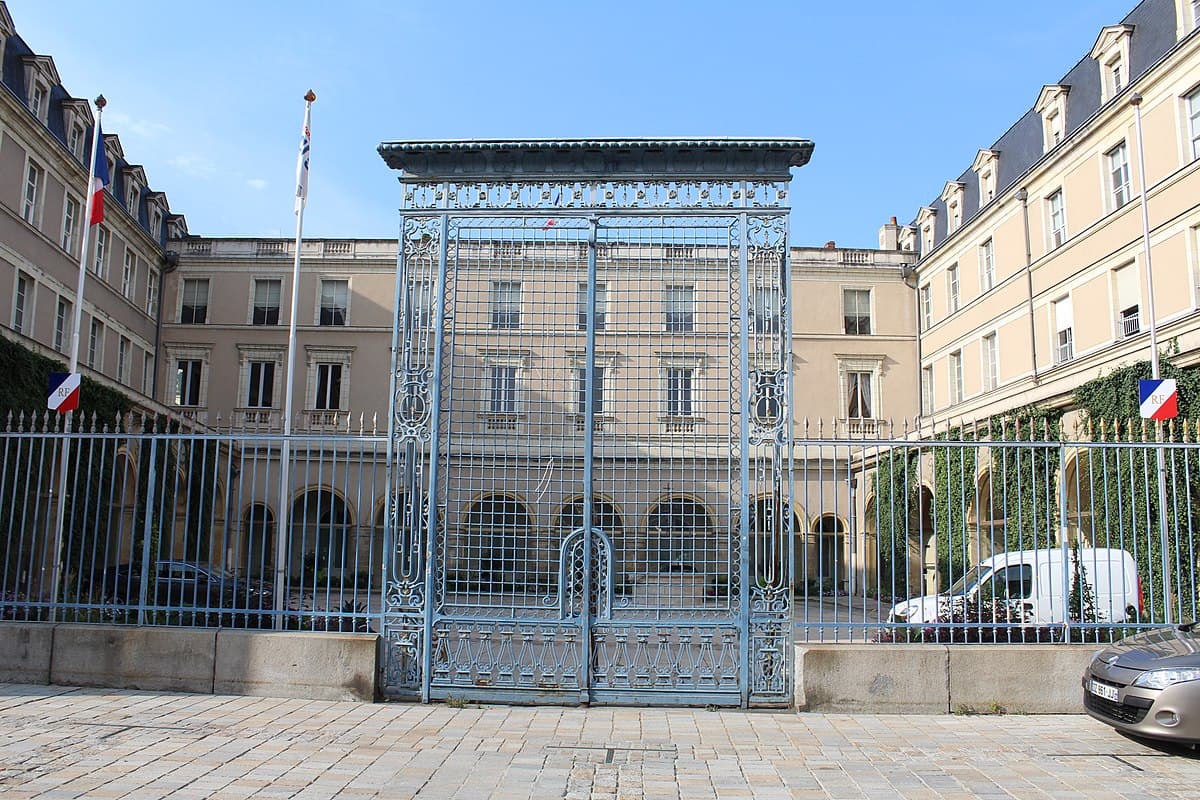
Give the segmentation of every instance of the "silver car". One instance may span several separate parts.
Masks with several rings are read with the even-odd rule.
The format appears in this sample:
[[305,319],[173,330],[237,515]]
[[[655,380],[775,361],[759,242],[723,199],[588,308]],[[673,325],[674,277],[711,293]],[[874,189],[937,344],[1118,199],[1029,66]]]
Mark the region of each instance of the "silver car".
[[1196,622],[1159,629],[1129,637],[1103,649],[1092,660],[1083,674],[1084,707],[1092,717],[1131,735],[1193,743],[1200,743],[1200,631],[1194,630]]

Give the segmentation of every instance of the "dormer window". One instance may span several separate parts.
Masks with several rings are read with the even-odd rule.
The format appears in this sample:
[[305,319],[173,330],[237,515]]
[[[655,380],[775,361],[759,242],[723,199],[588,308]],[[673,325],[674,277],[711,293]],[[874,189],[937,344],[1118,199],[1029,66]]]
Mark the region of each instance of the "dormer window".
[[984,206],[994,198],[997,190],[997,180],[999,151],[986,149],[980,149],[972,166],[978,177],[979,187],[980,208]]
[[40,82],[36,82],[31,90],[29,106],[32,113],[42,122],[46,122],[46,114],[48,107],[48,88]]
[[1101,79],[1101,103],[1106,102],[1125,88],[1129,78],[1129,59],[1130,41],[1134,26],[1130,25],[1112,25],[1102,29],[1090,55],[1100,65]]
[[965,184],[955,181],[949,181],[945,186],[941,196],[947,210],[947,234],[952,233],[960,227],[963,219],[964,193]]
[[140,197],[140,188],[135,184],[131,183],[127,195],[127,208],[132,216],[138,217],[138,201]]
[[899,250],[907,252],[914,252],[916,245],[916,229],[911,226],[901,226],[898,235],[898,246]]
[[68,134],[68,148],[73,155],[77,158],[82,158],[82,146],[84,134],[82,126],[76,123],[70,126]]
[[1071,87],[1063,85],[1046,85],[1042,90],[1035,105],[1035,110],[1042,116],[1043,126],[1043,152],[1049,152],[1066,138],[1066,99]]
[[59,84],[60,80],[52,59],[48,56],[33,55],[22,58],[25,69],[25,80],[27,105],[36,118],[45,125],[48,121],[51,87]]
[[160,239],[161,235],[162,214],[157,208],[151,209],[150,218],[150,224],[149,231],[151,236],[156,240]]
[[66,146],[74,158],[81,162],[85,161],[88,128],[94,121],[87,101],[79,98],[64,98],[61,103]]
[[935,242],[935,223],[937,211],[931,207],[922,207],[918,213],[917,220],[917,227],[920,232],[921,255],[927,254],[934,248]]

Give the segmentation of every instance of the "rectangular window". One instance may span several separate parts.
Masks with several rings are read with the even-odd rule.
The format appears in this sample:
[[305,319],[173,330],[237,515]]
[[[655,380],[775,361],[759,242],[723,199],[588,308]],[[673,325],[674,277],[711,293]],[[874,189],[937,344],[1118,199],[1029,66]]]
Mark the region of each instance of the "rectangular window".
[[858,335],[866,335],[871,333],[870,297],[870,290],[864,289],[843,289],[843,298],[844,333]]
[[87,355],[89,367],[97,370],[101,370],[103,366],[103,349],[104,327],[101,322],[93,318],[90,324]]
[[157,316],[157,308],[159,288],[159,273],[152,268],[148,267],[147,272],[147,281],[145,310],[146,314],[153,317]]
[[147,396],[153,396],[154,370],[154,360],[153,355],[149,352],[144,352],[143,358],[142,393]]
[[514,330],[520,328],[521,306],[521,283],[508,281],[492,281],[491,286],[491,328],[501,330]]
[[[604,390],[605,368],[597,365],[593,370],[593,414],[598,415],[604,414]],[[580,367],[575,369],[576,387],[576,412],[585,415],[587,394],[586,389],[586,368]]]
[[982,342],[983,376],[983,383],[985,391],[998,387],[998,344],[997,335],[993,333],[983,337]]
[[955,351],[949,354],[950,383],[951,393],[951,403],[958,403],[962,401],[964,395],[962,355],[961,351]]
[[177,360],[176,378],[175,405],[180,406],[195,407],[200,405],[200,394],[202,370],[202,361],[195,359]]
[[140,198],[140,191],[139,187],[131,182],[128,192],[127,201],[127,208],[131,216],[138,221],[138,202]]
[[847,417],[854,419],[873,419],[872,406],[872,372],[847,372],[846,377],[847,383],[846,387],[848,404]]
[[667,368],[665,378],[666,383],[665,390],[666,407],[665,411],[668,416],[690,416],[694,414],[693,395],[694,369],[689,368]]
[[1188,120],[1188,130],[1191,146],[1191,157],[1195,159],[1200,158],[1200,87],[1187,96],[1186,101]]
[[694,287],[690,285],[669,285],[665,288],[664,299],[664,327],[667,332],[690,332],[694,330]]
[[1121,91],[1125,84],[1125,78],[1122,60],[1118,57],[1108,63],[1109,92],[1107,97],[1112,97]]
[[1066,233],[1065,210],[1062,189],[1056,191],[1047,198],[1050,243],[1050,247],[1054,248],[1063,244],[1067,237]]
[[94,256],[92,263],[92,270],[97,276],[103,279],[107,279],[107,262],[109,246],[109,235],[107,229],[101,226],[97,226],[95,243]]
[[22,215],[26,222],[36,225],[40,196],[43,183],[44,171],[31,160],[28,165],[24,189],[22,209]]
[[751,297],[751,332],[761,334],[777,334],[781,328],[780,303],[780,293],[777,287],[758,286],[753,289]]
[[1140,333],[1140,290],[1137,270],[1135,264],[1130,264],[1115,271],[1115,284],[1116,306],[1118,314],[1117,323],[1118,338],[1126,338]]
[[254,284],[254,293],[252,319],[252,325],[278,325],[279,319],[281,292],[281,279],[255,279]]
[[341,403],[342,364],[328,363],[318,363],[316,374],[316,393],[314,405],[316,410],[340,410]]
[[1062,116],[1056,112],[1051,112],[1046,119],[1047,135],[1049,143],[1047,150],[1055,146],[1061,142],[1063,138],[1063,123]]
[[408,300],[411,314],[411,327],[416,330],[431,330],[434,325],[433,305],[434,305],[433,285],[432,281],[411,281],[408,288],[409,294]]
[[947,269],[947,281],[948,313],[954,313],[959,309],[960,301],[960,290],[958,270],[958,265],[954,264]]
[[348,309],[348,280],[321,280],[321,295],[319,315],[319,326],[343,326],[347,325]]
[[920,293],[919,300],[921,309],[922,321],[922,329],[927,330],[931,327],[933,314],[932,307],[931,286],[927,284],[920,288]]
[[161,239],[161,228],[162,216],[161,212],[156,209],[153,209],[150,215],[150,228],[149,228],[151,236],[157,241]]
[[63,249],[70,254],[74,255],[74,249],[76,245],[76,235],[78,230],[80,215],[80,203],[68,195],[65,199],[62,232],[60,243]]
[[64,352],[70,335],[70,327],[72,319],[72,303],[64,298],[59,297],[57,301],[54,334],[54,346],[57,351]]
[[[606,283],[597,283],[595,289],[595,330],[600,331],[606,330],[606,314],[607,308]],[[579,283],[577,289],[577,330],[587,330],[587,299],[588,283]]]
[[1056,333],[1055,363],[1059,364],[1067,362],[1073,359],[1073,310],[1071,298],[1067,297],[1053,303]]
[[28,309],[32,302],[30,296],[33,290],[33,278],[23,271],[18,271],[16,281],[12,326],[16,332],[29,335],[31,326],[28,319],[29,313]]
[[118,344],[118,353],[117,380],[123,384],[128,384],[130,380],[131,358],[131,341],[126,337],[120,336]]
[[927,366],[922,368],[921,373],[921,410],[923,414],[928,414],[934,410],[933,399],[933,366]]
[[518,382],[517,365],[491,365],[490,370],[490,385],[489,412],[497,414],[510,414],[517,413],[518,407]]
[[209,279],[185,279],[183,283],[180,322],[184,324],[205,324],[207,317],[207,313],[209,290]]
[[271,361],[250,361],[248,367],[248,385],[247,407],[252,408],[273,408],[273,398],[275,363]]
[[46,102],[48,94],[47,89],[41,83],[36,83],[33,88],[30,98],[30,109],[39,120],[45,121],[45,116]]
[[980,281],[981,291],[985,292],[991,289],[995,284],[994,246],[992,238],[988,238],[980,247],[979,251]]
[[121,288],[122,295],[128,298],[132,298],[134,284],[136,276],[136,255],[128,245],[125,249]]
[[1119,209],[1130,200],[1130,176],[1126,143],[1122,142],[1106,154],[1111,202],[1113,210]]
[[71,125],[68,137],[68,146],[71,153],[78,159],[82,159],[83,153],[84,130],[82,126],[77,123]]

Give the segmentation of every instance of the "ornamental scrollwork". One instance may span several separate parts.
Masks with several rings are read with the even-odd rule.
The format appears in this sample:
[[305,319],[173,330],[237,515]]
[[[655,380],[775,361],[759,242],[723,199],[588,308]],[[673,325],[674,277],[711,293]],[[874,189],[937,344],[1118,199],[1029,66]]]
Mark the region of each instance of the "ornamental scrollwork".
[[652,209],[779,208],[787,197],[787,183],[782,181],[756,180],[683,180],[618,180],[602,181],[564,180],[484,182],[405,183],[403,199],[406,210],[477,210],[486,209],[509,210],[552,208],[565,209],[608,208]]

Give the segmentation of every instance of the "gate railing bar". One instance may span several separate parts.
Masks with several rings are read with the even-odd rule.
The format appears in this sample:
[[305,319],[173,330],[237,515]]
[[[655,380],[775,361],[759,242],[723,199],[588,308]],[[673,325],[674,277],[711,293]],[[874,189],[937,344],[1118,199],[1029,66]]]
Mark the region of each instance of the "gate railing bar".
[[[750,633],[750,596],[752,592],[750,570],[750,458],[749,431],[751,423],[749,381],[749,303],[752,290],[749,277],[749,229],[747,212],[743,209],[738,215],[739,242],[738,253],[738,273],[740,290],[733,299],[741,301],[738,308],[739,378],[739,480],[739,558],[738,562],[740,590],[738,614],[742,634],[740,643],[742,667],[739,671],[739,688],[742,708],[748,707],[750,699],[750,677],[752,673]],[[744,198],[746,187],[742,181],[742,193]]]
[[[594,216],[588,218],[588,243],[586,304],[584,428],[583,485],[583,588],[581,614],[582,670],[584,674],[579,676],[581,701],[587,702],[590,694],[590,682],[588,675],[592,661],[591,624],[592,620],[592,593],[600,587],[592,587],[592,565],[595,555],[592,550],[594,489],[593,480],[595,397],[594,392],[595,371],[597,266],[596,257],[598,219]],[[560,565],[559,582],[573,581],[575,577],[563,573]]]
[[432,645],[437,547],[437,508],[439,493],[441,419],[442,413],[441,393],[444,356],[444,334],[446,318],[446,292],[448,251],[450,232],[448,215],[443,213],[440,218],[440,239],[436,280],[437,306],[435,327],[431,400],[431,439],[430,444],[428,505],[426,521],[426,543],[424,631],[421,644],[422,650],[421,697],[423,702],[429,702],[432,676],[433,649]]

